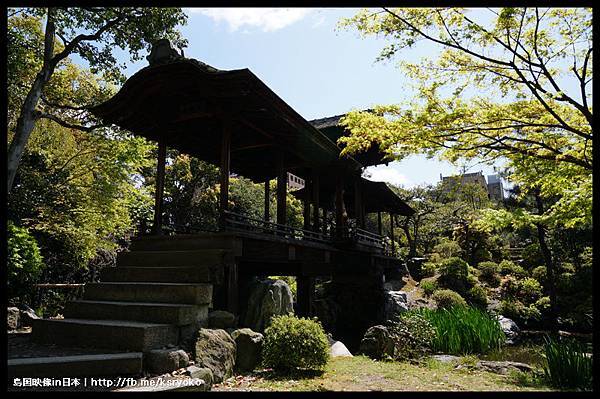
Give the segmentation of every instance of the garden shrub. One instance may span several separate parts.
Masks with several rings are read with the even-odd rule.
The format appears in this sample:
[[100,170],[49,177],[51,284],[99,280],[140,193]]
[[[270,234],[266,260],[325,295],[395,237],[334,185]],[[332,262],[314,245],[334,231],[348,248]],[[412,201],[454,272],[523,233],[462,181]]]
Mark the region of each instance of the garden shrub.
[[467,305],[466,301],[461,295],[454,291],[447,289],[441,289],[443,290],[438,290],[433,293],[432,298],[436,304],[439,309],[448,309],[454,307],[466,307]]
[[524,248],[522,253],[523,259],[522,263],[524,267],[530,269],[540,265],[544,264],[544,258],[538,243],[533,243],[528,245]]
[[535,267],[531,272],[531,276],[536,279],[539,283],[543,285],[546,283],[547,275],[547,270],[546,266],[541,266]]
[[441,286],[460,292],[465,292],[468,284],[469,266],[465,261],[457,257],[453,257],[443,260],[440,266],[440,277],[438,281]]
[[518,277],[525,277],[527,274],[525,270],[520,266],[509,260],[503,260],[499,265],[499,271],[501,275],[512,275]]
[[480,285],[474,285],[468,292],[468,297],[469,301],[472,305],[482,309],[487,309],[488,301],[486,289]]
[[456,241],[450,240],[445,240],[433,247],[433,252],[434,252],[440,255],[442,259],[448,259],[446,258],[456,257],[460,256],[462,250],[460,246]]
[[541,320],[542,315],[540,309],[537,308],[535,304],[527,305],[523,304],[520,300],[510,299],[508,300],[503,300],[500,305],[499,309],[499,313],[506,317],[512,319],[519,324],[529,326],[534,325]]
[[410,311],[403,313],[390,329],[395,347],[394,351],[396,360],[403,360],[417,358],[427,355],[432,352],[432,344],[435,337],[436,331],[431,324],[429,320],[419,313]]
[[32,285],[36,283],[40,276],[44,267],[44,263],[36,240],[29,232],[26,228],[16,226],[10,220],[7,226],[7,269],[8,273],[7,290],[9,299],[18,298],[23,298],[26,302],[31,303],[31,297]]
[[438,269],[438,265],[436,263],[432,262],[426,262],[422,264],[421,271],[421,276],[424,277],[433,277]]
[[424,317],[429,320],[436,331],[433,347],[435,351],[453,355],[482,354],[494,349],[498,349],[504,342],[506,338],[497,319],[483,310],[467,307],[455,307],[450,309],[442,309],[432,310],[425,308],[418,310]]
[[570,294],[574,292],[576,288],[574,282],[574,273],[561,273],[556,280],[556,287],[559,292],[563,294]]
[[525,278],[525,279],[517,281],[518,289],[518,295],[528,303],[534,302],[535,301],[542,296],[542,288],[540,284],[536,279],[529,277]]
[[547,362],[544,368],[544,373],[548,381],[554,386],[558,388],[592,390],[592,378],[593,367],[592,358],[586,355],[586,346],[576,341],[557,341],[547,338],[544,347]]
[[298,369],[322,370],[329,360],[329,347],[328,340],[320,323],[315,319],[300,318],[290,315],[280,315],[272,318],[270,326],[265,330],[265,334],[262,353],[264,366],[285,373]]
[[480,275],[479,274],[479,279],[487,283],[492,287],[496,287],[500,284],[499,268],[498,264],[494,262],[488,261],[480,262],[477,267],[479,271]]
[[430,296],[437,290],[438,286],[437,281],[436,281],[432,279],[425,279],[421,280],[420,285],[419,285],[424,292],[426,296]]

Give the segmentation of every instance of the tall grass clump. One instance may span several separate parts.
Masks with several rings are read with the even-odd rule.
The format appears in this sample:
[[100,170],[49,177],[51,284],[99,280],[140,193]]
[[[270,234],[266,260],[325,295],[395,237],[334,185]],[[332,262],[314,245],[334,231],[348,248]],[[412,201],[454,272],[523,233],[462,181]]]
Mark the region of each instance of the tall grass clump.
[[449,309],[422,309],[423,316],[428,319],[436,331],[436,336],[433,342],[433,350],[449,354],[459,355],[474,354],[482,354],[494,349],[499,349],[504,342],[506,338],[497,319],[482,310],[469,307],[454,307]]
[[549,383],[559,388],[591,390],[592,386],[592,358],[587,356],[585,345],[576,341],[557,341],[546,337],[544,347],[547,364],[544,367],[544,374]]

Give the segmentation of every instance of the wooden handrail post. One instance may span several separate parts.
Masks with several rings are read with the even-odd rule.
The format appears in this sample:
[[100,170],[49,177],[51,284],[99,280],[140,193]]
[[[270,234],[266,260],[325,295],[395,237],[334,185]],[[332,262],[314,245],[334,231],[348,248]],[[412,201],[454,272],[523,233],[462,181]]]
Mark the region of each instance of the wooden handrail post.
[[317,170],[313,170],[312,179],[312,185],[313,207],[313,221],[312,230],[316,232],[320,231],[320,217],[319,213],[320,191],[320,181],[319,174]]
[[391,212],[389,213],[390,219],[390,230],[391,248],[392,256],[395,256],[395,251],[394,232],[394,216]]
[[287,185],[287,173],[285,168],[284,159],[284,154],[282,149],[278,154],[277,167],[277,223],[281,225],[286,225],[286,207]]
[[264,216],[264,221],[269,223],[270,219],[270,180],[266,180],[264,186]]
[[231,148],[231,121],[226,118],[222,118],[222,138],[221,149],[220,172],[220,204],[219,208],[220,212],[220,222],[222,228],[225,224],[225,213],[228,209],[229,189],[230,160]]
[[166,143],[163,137],[160,137],[158,144],[157,169],[155,192],[154,220],[153,229],[153,235],[162,235],[162,208],[164,189],[165,172],[166,154]]

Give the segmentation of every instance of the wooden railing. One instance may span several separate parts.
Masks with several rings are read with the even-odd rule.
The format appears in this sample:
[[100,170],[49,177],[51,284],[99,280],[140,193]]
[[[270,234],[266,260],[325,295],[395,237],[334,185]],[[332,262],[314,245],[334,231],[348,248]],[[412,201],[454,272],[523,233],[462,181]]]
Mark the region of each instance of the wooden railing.
[[330,243],[330,237],[321,233],[302,229],[254,218],[244,215],[229,211],[224,212],[223,227],[227,230],[232,230],[253,232],[257,233],[270,235],[286,239],[297,240],[303,240],[321,243]]

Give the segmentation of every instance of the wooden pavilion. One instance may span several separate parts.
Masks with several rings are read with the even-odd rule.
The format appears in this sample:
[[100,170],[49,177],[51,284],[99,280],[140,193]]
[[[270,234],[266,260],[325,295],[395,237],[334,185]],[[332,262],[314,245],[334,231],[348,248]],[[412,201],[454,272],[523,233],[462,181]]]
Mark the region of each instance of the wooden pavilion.
[[[361,177],[364,166],[386,163],[377,147],[355,157],[340,155],[341,150],[335,142],[344,131],[335,122],[325,129],[304,119],[248,69],[222,71],[196,60],[185,58],[175,51],[167,40],[160,40],[153,46],[148,65],[130,77],[114,97],[92,109],[92,113],[102,120],[159,143],[153,235],[138,239],[132,247],[145,250],[168,247],[179,249],[183,239],[163,234],[162,201],[165,171],[166,148],[170,147],[220,167],[219,233],[201,233],[184,235],[185,242],[196,242],[206,248],[207,242],[224,242],[232,248],[231,260],[215,278],[214,305],[237,312],[240,304],[238,282],[252,275],[293,275],[297,277],[300,314],[310,314],[315,276],[351,275],[358,282],[374,270],[379,270],[374,279],[379,285],[384,269],[398,269],[402,263],[381,233],[381,212],[389,212],[392,225],[395,215],[409,215],[414,211],[383,183],[371,182]],[[265,184],[265,216],[263,220],[252,219],[228,210],[229,176],[233,173]],[[306,187],[293,193],[304,201],[304,225],[302,229],[290,227],[286,220],[287,172],[305,179]],[[276,221],[269,220],[269,180],[276,178]],[[370,232],[365,229],[365,214],[374,212],[379,214],[379,232]],[[381,308],[382,304],[373,302],[371,306]],[[170,226],[172,231],[177,231],[178,226]],[[191,226],[184,226],[188,234]]]

